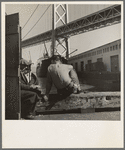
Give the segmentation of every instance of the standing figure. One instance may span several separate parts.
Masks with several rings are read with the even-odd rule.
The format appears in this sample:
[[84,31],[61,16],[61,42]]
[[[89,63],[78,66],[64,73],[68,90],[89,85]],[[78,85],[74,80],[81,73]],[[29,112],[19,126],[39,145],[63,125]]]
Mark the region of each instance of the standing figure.
[[53,83],[57,89],[57,93],[63,97],[63,96],[67,96],[73,93],[75,93],[76,94],[81,92],[80,83],[79,85],[79,80],[75,71],[76,70],[74,70],[72,65],[64,64],[62,64],[61,56],[59,55],[53,55],[51,59],[51,64],[48,68],[47,79],[46,88],[46,92],[44,96],[44,100],[48,102],[49,94]]

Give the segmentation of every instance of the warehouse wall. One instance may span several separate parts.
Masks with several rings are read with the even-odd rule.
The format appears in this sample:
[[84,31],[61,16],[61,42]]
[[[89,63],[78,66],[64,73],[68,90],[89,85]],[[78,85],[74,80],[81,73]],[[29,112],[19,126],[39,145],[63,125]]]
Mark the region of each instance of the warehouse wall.
[[[109,43],[100,47],[98,47],[94,49],[88,51],[72,57],[70,59],[69,57],[68,63],[73,65],[76,70],[76,62],[77,64],[77,71],[82,71],[81,68],[81,63],[83,60],[84,64],[83,66],[85,71],[85,65],[88,64],[88,61],[92,61],[90,62],[93,63],[97,62],[97,59],[102,58],[102,62],[103,62],[106,68],[106,70],[111,72],[111,68],[113,65],[113,63],[111,63],[111,59],[113,58],[110,58],[114,56],[113,60],[114,62],[115,57],[119,56],[118,57],[118,71],[121,71],[121,40],[116,40],[118,41],[115,41],[111,43]],[[115,61],[117,61],[116,59]]]

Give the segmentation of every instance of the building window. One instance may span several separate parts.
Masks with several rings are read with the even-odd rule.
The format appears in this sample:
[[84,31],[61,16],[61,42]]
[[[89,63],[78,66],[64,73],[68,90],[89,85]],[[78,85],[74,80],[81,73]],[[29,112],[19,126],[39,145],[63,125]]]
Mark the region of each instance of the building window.
[[90,60],[88,60],[88,64],[91,64],[92,61]]
[[[97,53],[97,54],[101,54],[102,52],[102,50],[98,50]],[[96,56],[96,51],[95,54]]]
[[102,62],[102,58],[98,58],[97,61],[98,62]]
[[78,71],[78,63],[76,61],[75,66],[75,70]]
[[115,46],[113,46],[113,50],[115,50]]
[[105,49],[103,49],[103,53],[105,53]]
[[121,49],[121,44],[119,44],[119,49]]
[[84,71],[84,63],[85,62],[81,61],[81,71]]
[[107,52],[109,52],[109,46],[107,49]]
[[118,49],[118,45],[116,45],[116,51]]
[[91,71],[91,62],[93,61],[89,60],[88,59],[88,64],[86,64],[86,69],[87,71]]
[[112,51],[112,47],[110,47],[110,51]]
[[106,49],[105,47],[105,51],[106,53]]

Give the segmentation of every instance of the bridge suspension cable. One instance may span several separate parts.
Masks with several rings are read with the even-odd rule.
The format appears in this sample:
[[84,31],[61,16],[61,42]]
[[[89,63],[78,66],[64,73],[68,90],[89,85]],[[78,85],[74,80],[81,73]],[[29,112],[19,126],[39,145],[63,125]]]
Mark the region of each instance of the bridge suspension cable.
[[[55,29],[56,34],[56,38],[61,39],[66,37],[68,38],[72,36],[88,32],[105,27],[113,25],[121,22],[121,5],[113,5],[109,7],[96,12],[78,19],[68,23],[65,25],[60,26]],[[45,41],[48,42],[52,41],[52,30],[50,30],[36,36],[30,38],[26,40],[22,41],[22,46],[23,48],[31,45],[36,45],[34,44],[40,43]]]
[[37,9],[39,5],[39,3],[36,8],[31,15],[27,21],[22,28],[22,31],[23,29],[29,21]]
[[36,25],[44,15],[51,5],[50,4],[47,8],[38,20],[34,25],[28,32],[22,39],[24,39],[31,31]]

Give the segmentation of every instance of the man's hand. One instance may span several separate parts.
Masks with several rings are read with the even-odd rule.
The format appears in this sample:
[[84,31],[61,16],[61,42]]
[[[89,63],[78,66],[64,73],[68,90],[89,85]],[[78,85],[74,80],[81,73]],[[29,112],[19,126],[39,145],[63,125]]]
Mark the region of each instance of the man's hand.
[[29,86],[33,89],[36,89],[36,86],[33,84]]
[[33,89],[38,89],[38,91],[41,87],[39,85],[35,85],[33,84],[29,86]]
[[48,101],[49,97],[49,95],[44,95],[44,97],[43,97],[46,103]]

